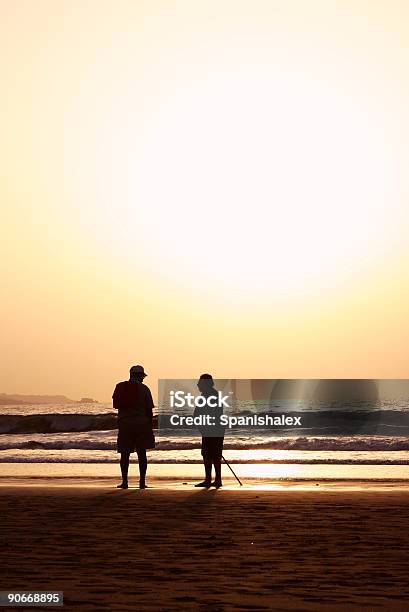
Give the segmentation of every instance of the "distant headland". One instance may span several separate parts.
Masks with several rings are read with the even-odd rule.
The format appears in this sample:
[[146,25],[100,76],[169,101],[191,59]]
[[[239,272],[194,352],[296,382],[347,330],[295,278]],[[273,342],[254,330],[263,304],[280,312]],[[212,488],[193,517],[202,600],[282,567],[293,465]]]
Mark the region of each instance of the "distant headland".
[[69,398],[64,395],[34,395],[12,394],[0,393],[0,405],[13,405],[36,404],[67,404],[90,403],[100,403],[96,400],[88,397],[84,397],[79,400],[74,400]]

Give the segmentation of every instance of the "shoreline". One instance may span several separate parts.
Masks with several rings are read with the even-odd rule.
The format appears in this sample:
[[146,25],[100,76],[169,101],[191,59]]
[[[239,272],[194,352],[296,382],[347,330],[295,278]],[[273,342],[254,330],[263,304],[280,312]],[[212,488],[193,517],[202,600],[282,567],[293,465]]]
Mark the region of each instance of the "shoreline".
[[[342,482],[351,484],[355,482],[370,483],[394,483],[409,484],[409,465],[387,465],[377,464],[373,465],[313,464],[281,464],[243,463],[232,465],[233,470],[244,484],[258,484],[298,482]],[[16,463],[0,463],[0,484],[8,479],[25,481],[45,479],[49,482],[56,479],[80,479],[84,481],[117,480],[120,474],[118,463],[30,463],[26,462]],[[203,476],[203,465],[196,463],[181,463],[167,464],[149,463],[147,475],[148,483],[153,481],[180,484],[184,482],[201,480]],[[129,474],[130,482],[138,480],[138,467],[136,459],[131,462]],[[224,464],[222,468],[223,482],[236,482],[228,467]]]
[[[378,493],[388,492],[397,493],[409,493],[409,479],[396,477],[383,478],[355,476],[351,474],[345,478],[335,475],[319,476],[312,474],[298,475],[290,471],[280,476],[276,474],[262,472],[263,465],[251,464],[252,470],[245,471],[249,464],[232,466],[242,482],[241,487],[226,467],[223,474],[223,487],[217,493],[225,492],[229,495],[238,493],[244,495],[252,491],[274,492],[278,494],[291,491],[301,493],[321,494],[325,492]],[[32,490],[44,489],[50,492],[59,489],[75,491],[94,489],[113,492],[121,480],[118,466],[99,464],[0,464],[0,488],[3,494],[19,489]],[[197,464],[177,464],[173,466],[153,464],[148,467],[147,481],[149,492],[155,494],[160,491],[181,494],[197,491],[193,485],[203,479],[203,467]],[[137,463],[130,468],[128,492],[138,490],[139,475]],[[256,471],[261,468],[261,474]],[[210,492],[216,491],[211,487]]]

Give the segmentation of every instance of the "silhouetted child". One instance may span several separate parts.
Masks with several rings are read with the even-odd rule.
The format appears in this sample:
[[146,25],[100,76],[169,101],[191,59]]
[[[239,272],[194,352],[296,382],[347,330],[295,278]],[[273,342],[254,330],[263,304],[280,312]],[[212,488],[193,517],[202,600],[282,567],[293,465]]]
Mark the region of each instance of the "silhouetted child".
[[[203,407],[195,408],[194,412],[194,416],[203,415],[209,415],[215,418],[215,426],[210,426],[198,427],[202,435],[201,452],[203,459],[205,470],[205,480],[195,485],[195,487],[207,487],[214,486],[218,488],[222,486],[221,467],[224,437],[224,428],[220,426],[219,419],[223,411],[221,407],[214,408],[207,405]],[[218,393],[214,387],[214,382],[211,374],[202,374],[197,384],[201,393],[205,398],[214,397],[218,398]],[[215,473],[215,478],[214,482],[211,481],[212,467],[214,465]]]

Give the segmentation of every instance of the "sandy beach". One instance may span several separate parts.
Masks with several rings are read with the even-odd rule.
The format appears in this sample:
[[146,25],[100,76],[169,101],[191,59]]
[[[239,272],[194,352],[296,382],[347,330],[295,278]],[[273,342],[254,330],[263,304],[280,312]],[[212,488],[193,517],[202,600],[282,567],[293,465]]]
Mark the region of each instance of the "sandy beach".
[[222,490],[196,490],[191,485],[151,479],[152,488],[142,491],[134,488],[124,491],[114,489],[117,480],[110,478],[4,478],[0,479],[1,544],[3,574],[2,590],[64,590],[64,608],[70,610],[372,610],[403,610],[409,607],[408,554],[409,485],[403,483],[371,482],[249,482],[241,489],[229,478]]

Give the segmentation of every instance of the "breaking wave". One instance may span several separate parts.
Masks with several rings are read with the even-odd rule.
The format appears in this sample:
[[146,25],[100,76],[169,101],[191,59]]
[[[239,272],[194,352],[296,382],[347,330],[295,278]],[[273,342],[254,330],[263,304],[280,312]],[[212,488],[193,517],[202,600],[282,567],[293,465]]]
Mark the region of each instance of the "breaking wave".
[[91,414],[79,414],[50,413],[46,414],[18,415],[10,415],[8,414],[0,416],[0,434],[7,434],[51,433],[62,432],[78,432],[91,431],[112,430],[117,427],[117,419],[116,414],[111,413]]
[[[371,436],[335,437],[304,436],[302,437],[270,438],[258,438],[248,439],[230,437],[225,439],[224,448],[228,450],[252,450],[256,449],[273,450],[328,451],[409,451],[409,437]],[[0,450],[23,449],[64,450],[76,449],[81,450],[116,450],[116,436],[111,432],[104,432],[105,436],[99,437],[96,431],[94,436],[84,437],[49,436],[40,439],[40,436],[29,439],[18,436],[6,436],[0,440]],[[189,439],[179,440],[158,438],[155,449],[168,451],[196,449],[199,445],[199,439]]]
[[[400,436],[409,434],[409,411],[385,410],[337,410],[304,411],[306,412],[293,411],[286,413],[292,416],[300,416],[302,420],[302,429],[307,433],[318,434],[318,430],[325,430],[328,435],[347,435],[351,433],[371,434],[375,433]],[[117,413],[105,412],[103,413],[46,413],[22,415],[16,414],[0,414],[0,434],[20,434],[103,431],[113,430],[117,428]],[[234,416],[246,416],[254,413],[245,410],[239,413],[235,411]],[[258,416],[275,415],[274,411],[267,411],[257,412]],[[161,414],[159,418],[160,422],[166,422],[170,416]],[[253,428],[252,435],[256,433]]]

